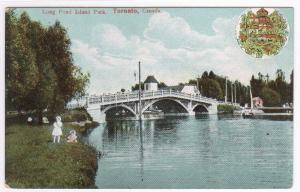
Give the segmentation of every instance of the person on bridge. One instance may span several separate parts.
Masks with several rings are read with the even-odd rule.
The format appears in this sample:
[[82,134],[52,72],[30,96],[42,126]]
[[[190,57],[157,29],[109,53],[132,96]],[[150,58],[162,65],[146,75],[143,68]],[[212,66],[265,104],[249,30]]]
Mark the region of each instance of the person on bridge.
[[56,117],[56,123],[55,121],[53,125],[54,127],[52,133],[53,139],[53,143],[55,143],[57,139],[57,144],[58,143],[60,143],[60,137],[62,134],[62,127],[63,125],[61,121],[61,117],[59,116]]

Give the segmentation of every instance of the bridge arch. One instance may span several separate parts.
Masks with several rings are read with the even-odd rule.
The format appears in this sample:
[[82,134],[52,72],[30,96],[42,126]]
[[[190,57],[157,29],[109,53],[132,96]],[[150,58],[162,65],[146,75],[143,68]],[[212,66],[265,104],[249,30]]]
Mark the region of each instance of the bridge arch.
[[106,107],[103,111],[102,109],[102,112],[105,113],[110,110],[114,108],[124,108],[131,112],[135,117],[137,115],[134,110],[129,107],[129,106],[122,104],[121,105],[117,105],[111,106]]
[[201,103],[197,104],[194,106],[193,105],[192,111],[196,111],[194,110],[198,107],[201,107],[205,109],[207,113],[208,111],[209,113],[209,111],[208,107],[204,104],[199,104]]
[[170,98],[160,98],[162,99],[157,99],[153,101],[152,100],[149,104],[145,105],[143,109],[142,108],[142,113],[143,113],[152,105],[160,101],[166,100],[173,101],[177,103],[181,106],[182,106],[184,110],[188,113],[189,113],[189,111],[187,107],[182,103],[178,100]]

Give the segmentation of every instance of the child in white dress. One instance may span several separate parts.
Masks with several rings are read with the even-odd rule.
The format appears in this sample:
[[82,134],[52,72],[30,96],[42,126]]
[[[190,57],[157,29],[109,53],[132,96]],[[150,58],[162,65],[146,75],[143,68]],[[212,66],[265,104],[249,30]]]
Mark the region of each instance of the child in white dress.
[[61,142],[60,141],[60,137],[62,134],[62,127],[63,125],[61,121],[61,117],[59,116],[56,117],[56,123],[55,121],[53,125],[54,127],[54,128],[52,132],[53,140],[53,142],[54,144],[57,138],[57,143]]

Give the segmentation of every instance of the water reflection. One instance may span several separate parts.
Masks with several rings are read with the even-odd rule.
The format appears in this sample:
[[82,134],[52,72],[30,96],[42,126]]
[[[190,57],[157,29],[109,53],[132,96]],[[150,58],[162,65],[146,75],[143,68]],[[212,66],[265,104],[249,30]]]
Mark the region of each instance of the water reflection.
[[260,188],[287,187],[291,185],[292,179],[292,121],[276,121],[249,119],[244,119],[231,116],[202,115],[194,117],[171,117],[159,120],[140,121],[120,121],[110,122],[93,130],[88,137],[89,143],[106,154],[98,162],[99,167],[96,179],[96,185],[100,188]]
[[139,124],[140,140],[140,171],[141,181],[143,181],[144,173],[144,154],[143,150],[144,152],[143,143],[143,123],[141,119],[139,120]]

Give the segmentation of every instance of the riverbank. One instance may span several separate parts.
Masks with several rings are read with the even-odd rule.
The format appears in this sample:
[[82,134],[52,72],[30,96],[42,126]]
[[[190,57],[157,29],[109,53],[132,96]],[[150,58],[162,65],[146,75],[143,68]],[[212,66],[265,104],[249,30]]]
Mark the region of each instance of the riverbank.
[[10,124],[6,126],[5,133],[5,169],[6,184],[13,188],[95,188],[95,181],[94,181],[97,168],[97,164],[96,151],[89,146],[79,143],[66,143],[67,129],[64,129],[64,133],[61,144],[53,144],[51,135],[52,125],[38,125],[16,124]]

